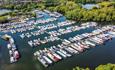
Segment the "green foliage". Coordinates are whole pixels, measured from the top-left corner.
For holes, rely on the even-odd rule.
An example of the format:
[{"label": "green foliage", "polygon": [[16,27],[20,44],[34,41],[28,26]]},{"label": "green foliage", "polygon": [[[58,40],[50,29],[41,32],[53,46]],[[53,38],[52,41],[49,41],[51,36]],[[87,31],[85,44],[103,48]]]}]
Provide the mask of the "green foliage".
[{"label": "green foliage", "polygon": [[101,7],[115,7],[115,2],[103,2],[101,3],[97,4]]},{"label": "green foliage", "polygon": [[[32,15],[33,17],[33,13],[31,11],[35,9],[39,9],[42,10],[47,9],[51,11],[56,11],[61,13],[69,19],[75,20],[78,21],[115,21],[115,2],[107,2],[108,1],[113,1],[113,0],[44,0],[44,2],[38,3],[34,3],[20,4],[14,5],[12,4],[4,6],[3,8],[18,10],[18,12],[14,12],[10,13],[7,14],[11,16],[24,15]],[[92,8],[94,9],[89,10],[82,8],[81,4],[78,3],[86,3],[90,2],[88,3],[92,2],[95,3],[95,1],[97,2],[101,2],[102,3],[98,3],[99,7],[100,8],[94,7]],[[106,2],[102,2],[102,1],[106,1]]]},{"label": "green foliage", "polygon": [[[64,14],[68,19],[76,20],[87,21],[114,21],[115,19],[115,3],[113,2],[105,2],[99,3],[100,7],[101,8],[94,8],[90,10],[83,9],[80,5],[75,3],[76,2],[69,1],[67,2],[66,3],[56,7],[55,9],[57,10],[54,10]],[[103,5],[103,7],[100,6]]]},{"label": "green foliage", "polygon": [[77,3],[85,3],[83,4],[88,3],[97,3],[105,1],[108,1],[115,2],[115,0],[73,0]]},{"label": "green foliage", "polygon": [[48,6],[46,7],[51,6],[55,6],[59,4],[60,3],[59,0],[44,0],[45,6]]},{"label": "green foliage", "polygon": [[5,22],[7,21],[7,17],[5,16],[0,16],[0,23]]},{"label": "green foliage", "polygon": [[81,68],[77,66],[78,67],[73,68],[73,70],[91,70],[88,68],[84,68],[86,69],[82,68]]},{"label": "green foliage", "polygon": [[45,7],[44,3],[38,3],[40,4],[36,3],[29,3],[25,4],[19,4],[15,5],[11,4],[3,6],[1,7],[3,8],[15,10],[17,10],[17,12],[13,11],[5,15],[10,15],[11,17],[19,15],[26,15],[24,16],[28,15],[32,15],[33,17],[33,13],[31,11],[34,9],[40,9],[41,10],[45,9]]},{"label": "green foliage", "polygon": [[69,1],[65,2],[58,6],[56,6],[55,10],[64,14],[69,11],[71,11],[77,8],[80,8],[81,6],[72,1]]},{"label": "green foliage", "polygon": [[115,68],[115,64],[111,64],[109,63],[106,65],[100,65],[94,70],[114,70]]},{"label": "green foliage", "polygon": [[[115,64],[111,64],[109,63],[105,65],[99,65],[99,66],[94,69],[96,70],[115,70]],[[89,68],[83,68],[76,66],[76,67],[72,69],[74,70],[92,70]]]}]

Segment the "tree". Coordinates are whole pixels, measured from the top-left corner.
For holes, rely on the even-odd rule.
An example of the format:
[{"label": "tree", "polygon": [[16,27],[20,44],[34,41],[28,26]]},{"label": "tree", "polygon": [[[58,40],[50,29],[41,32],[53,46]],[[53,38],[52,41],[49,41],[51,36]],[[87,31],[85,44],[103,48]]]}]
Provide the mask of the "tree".
[{"label": "tree", "polygon": [[115,66],[115,64],[111,64],[109,63],[105,65],[99,65],[98,68],[97,66],[95,70],[114,70]]},{"label": "tree", "polygon": [[55,6],[59,4],[59,0],[44,0],[45,5],[48,6]]},{"label": "tree", "polygon": [[8,20],[6,16],[0,16],[0,23],[7,22]]},{"label": "tree", "polygon": [[[94,69],[96,70],[115,70],[115,64],[111,64],[109,63],[105,65],[99,65],[99,66]],[[83,68],[76,66],[76,67],[72,69],[74,70],[90,70],[90,68]]]}]

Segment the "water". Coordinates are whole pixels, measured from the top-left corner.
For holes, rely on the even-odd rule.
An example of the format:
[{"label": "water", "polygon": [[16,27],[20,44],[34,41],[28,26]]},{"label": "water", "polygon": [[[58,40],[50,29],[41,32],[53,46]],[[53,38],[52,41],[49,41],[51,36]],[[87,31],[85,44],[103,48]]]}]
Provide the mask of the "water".
[{"label": "water", "polygon": [[100,7],[96,4],[86,4],[81,6],[84,8],[87,9],[92,9],[94,7]]},{"label": "water", "polygon": [[0,15],[11,12],[11,10],[4,9],[0,9]]},{"label": "water", "polygon": [[[74,56],[60,61],[56,63],[55,63],[49,67],[48,68],[44,68],[41,64],[33,55],[33,53],[37,50],[50,47],[50,46],[60,44],[58,43],[62,43],[60,41],[50,42],[46,44],[42,45],[39,46],[35,48],[31,48],[27,43],[27,40],[28,40],[40,37],[40,38],[46,36],[46,34],[34,37],[28,38],[30,39],[21,39],[18,35],[19,33],[13,35],[9,33],[11,35],[12,35],[16,42],[16,44],[21,55],[21,56],[20,60],[16,63],[12,64],[9,63],[9,59],[8,50],[6,46],[7,44],[8,43],[1,39],[0,40],[0,70],[72,70],[73,67],[78,66],[84,67],[88,67],[92,68],[92,69],[100,64],[113,63],[115,63],[115,56],[114,54],[115,48],[114,44],[115,46],[115,38],[114,38],[111,40],[105,43],[107,44],[103,45],[97,46],[94,48],[90,48],[92,49],[87,50],[84,52]],[[74,32],[64,35],[60,36],[61,39],[66,38],[66,39],[70,37],[72,37],[76,35],[84,33],[93,31],[96,28],[90,27],[92,28],[83,29],[79,31]],[[57,20],[60,21],[64,21],[65,19],[65,17],[61,17],[61,18]],[[54,22],[55,24],[58,22]],[[2,34],[1,31],[0,34]]]}]

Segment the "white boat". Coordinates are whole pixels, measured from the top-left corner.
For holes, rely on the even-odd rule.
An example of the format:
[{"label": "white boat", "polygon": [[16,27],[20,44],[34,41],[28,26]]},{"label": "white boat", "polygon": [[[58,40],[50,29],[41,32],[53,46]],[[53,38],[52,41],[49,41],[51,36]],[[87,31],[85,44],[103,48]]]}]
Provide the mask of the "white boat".
[{"label": "white boat", "polygon": [[97,45],[87,40],[84,41],[84,42],[89,45],[93,46],[94,47]]},{"label": "white boat", "polygon": [[10,58],[10,63],[12,63],[16,62],[15,58],[12,56]]},{"label": "white boat", "polygon": [[48,66],[47,62],[43,59],[39,57],[36,58],[41,62],[41,63],[44,67],[48,67]]},{"label": "white boat", "polygon": [[28,43],[32,48],[33,46],[33,42],[32,41],[28,41]]},{"label": "white boat", "polygon": [[[72,53],[77,54],[80,53],[76,50],[70,47],[67,47],[67,50],[71,52]],[[66,49],[66,48],[65,47],[65,49]]]},{"label": "white boat", "polygon": [[64,50],[60,49],[60,53],[61,52],[67,56],[67,57],[71,57],[71,54],[68,53]]},{"label": "white boat", "polygon": [[44,56],[41,56],[49,63],[47,64],[52,64],[53,63],[48,57]]},{"label": "white boat", "polygon": [[9,43],[7,46],[8,49],[12,49],[12,47]]},{"label": "white boat", "polygon": [[53,48],[50,48],[50,50],[54,56],[61,60],[62,58],[60,55],[56,54]]}]

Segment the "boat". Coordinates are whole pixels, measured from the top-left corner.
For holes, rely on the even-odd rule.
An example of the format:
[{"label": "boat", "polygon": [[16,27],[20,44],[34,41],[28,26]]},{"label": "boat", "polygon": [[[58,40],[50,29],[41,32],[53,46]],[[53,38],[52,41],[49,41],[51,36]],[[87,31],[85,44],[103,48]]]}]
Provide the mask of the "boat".
[{"label": "boat", "polygon": [[45,48],[45,50],[47,54],[47,56],[55,62],[59,61],[60,59],[53,55],[52,52],[51,52]]},{"label": "boat", "polygon": [[10,58],[10,63],[12,63],[16,62],[15,58],[12,56]]},{"label": "boat", "polygon": [[52,53],[52,54],[60,60],[63,58],[59,55],[57,54],[56,54],[54,49],[52,47],[49,49]]},{"label": "boat", "polygon": [[48,67],[48,66],[47,62],[42,58],[38,57],[37,58],[41,63],[44,67]]},{"label": "boat", "polygon": [[87,40],[84,41],[84,42],[89,45],[93,47],[95,47],[97,45]]}]

